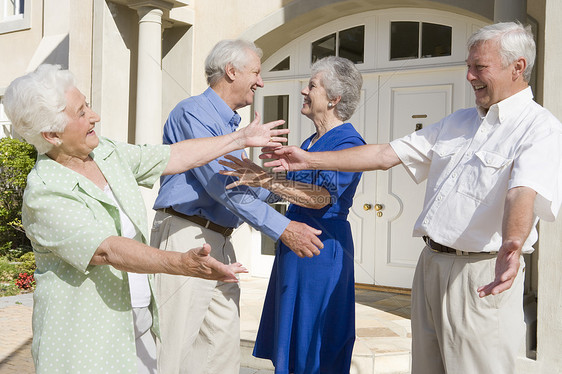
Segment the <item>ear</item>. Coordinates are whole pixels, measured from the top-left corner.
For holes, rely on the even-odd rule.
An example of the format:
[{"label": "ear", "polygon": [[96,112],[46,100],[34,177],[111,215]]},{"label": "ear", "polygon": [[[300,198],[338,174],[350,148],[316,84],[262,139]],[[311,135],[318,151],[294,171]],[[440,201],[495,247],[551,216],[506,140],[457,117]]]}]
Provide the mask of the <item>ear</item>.
[{"label": "ear", "polygon": [[48,142],[54,146],[60,145],[61,141],[59,134],[60,133],[54,132],[42,132],[41,134],[44,139]]},{"label": "ear", "polygon": [[330,101],[334,104],[335,107],[341,100],[341,96],[338,96],[334,99]]},{"label": "ear", "polygon": [[514,81],[523,76],[523,72],[524,72],[527,66],[527,62],[526,62],[525,58],[521,57],[515,61],[513,65],[513,69],[512,73],[513,79]]},{"label": "ear", "polygon": [[225,75],[232,81],[234,81],[236,77],[236,70],[232,64],[230,63],[228,63],[225,68]]}]

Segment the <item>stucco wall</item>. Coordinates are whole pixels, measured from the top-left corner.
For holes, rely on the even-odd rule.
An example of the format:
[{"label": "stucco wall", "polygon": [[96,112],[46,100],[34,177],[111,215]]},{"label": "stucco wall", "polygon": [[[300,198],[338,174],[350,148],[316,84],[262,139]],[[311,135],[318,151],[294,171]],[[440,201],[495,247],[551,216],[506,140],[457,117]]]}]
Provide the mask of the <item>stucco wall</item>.
[{"label": "stucco wall", "polygon": [[31,28],[27,30],[0,34],[0,93],[1,95],[14,78],[23,75],[26,71],[27,66],[40,42],[42,37],[42,15],[43,4],[42,0],[32,0],[33,14],[38,15],[31,18]]}]

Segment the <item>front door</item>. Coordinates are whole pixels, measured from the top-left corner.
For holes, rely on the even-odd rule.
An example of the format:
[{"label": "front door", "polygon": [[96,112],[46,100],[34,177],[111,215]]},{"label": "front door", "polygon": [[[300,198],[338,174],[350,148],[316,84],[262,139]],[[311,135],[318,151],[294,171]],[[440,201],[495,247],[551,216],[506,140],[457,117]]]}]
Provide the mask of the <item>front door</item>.
[{"label": "front door", "polygon": [[[374,235],[373,239],[375,251],[374,272],[374,284],[406,288],[411,288],[414,270],[423,245],[422,239],[412,237],[414,224],[422,209],[425,190],[425,182],[416,184],[401,164],[388,171],[377,171],[374,199],[369,203],[373,208],[367,211],[375,217]],[[378,77],[379,106],[378,113],[378,143],[385,143],[401,137],[436,122],[456,110],[467,106],[465,72],[464,66],[454,69],[429,72],[419,72],[382,75]]]},{"label": "front door", "polygon": [[[416,185],[401,165],[387,171],[375,171],[365,172],[358,187],[349,217],[354,238],[356,282],[377,285],[410,288],[415,265],[423,244],[420,238],[412,238],[413,225],[422,208],[425,184]],[[350,121],[363,136],[367,143],[386,143],[435,122],[455,110],[466,106],[466,87],[464,66],[440,71],[382,74],[365,74],[360,106]],[[291,130],[289,144],[298,145],[315,130],[310,121],[299,113],[302,103],[300,91],[307,81],[285,81],[281,82],[266,82],[265,87],[256,92],[255,109],[263,114],[264,122],[283,117]],[[273,242],[262,236],[262,247],[252,262],[252,274],[268,276],[271,267],[273,255]],[[278,204],[275,208],[284,213],[284,205]],[[257,153],[253,158],[257,163]]]}]

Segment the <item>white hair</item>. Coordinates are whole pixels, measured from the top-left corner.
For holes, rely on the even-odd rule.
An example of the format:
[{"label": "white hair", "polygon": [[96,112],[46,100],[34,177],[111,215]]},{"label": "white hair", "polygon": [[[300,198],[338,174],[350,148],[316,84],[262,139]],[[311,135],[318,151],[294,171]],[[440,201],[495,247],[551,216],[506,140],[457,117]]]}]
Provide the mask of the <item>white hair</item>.
[{"label": "white hair", "polygon": [[525,58],[527,65],[522,78],[527,82],[529,82],[534,64],[536,55],[536,47],[530,25],[525,27],[519,22],[503,22],[486,26],[475,32],[468,40],[467,45],[469,50],[476,45],[488,41],[497,41],[501,58],[504,67],[515,61],[521,57]]},{"label": "white hair", "polygon": [[343,121],[348,120],[353,114],[359,104],[363,79],[361,74],[354,64],[350,60],[341,57],[329,56],[316,61],[311,68],[312,77],[318,74],[320,79],[329,99],[334,100],[339,96],[341,98],[334,108],[336,116]]},{"label": "white hair", "polygon": [[51,150],[53,146],[43,138],[41,133],[48,132],[63,132],[68,122],[68,117],[64,111],[66,107],[66,92],[76,85],[74,76],[69,70],[61,70],[60,65],[51,65],[45,64],[39,66],[36,70],[14,80],[7,89],[3,98],[4,109],[16,132],[37,149],[38,154],[43,154]]},{"label": "white hair", "polygon": [[222,40],[215,45],[205,60],[205,73],[208,85],[211,86],[215,85],[219,80],[225,76],[226,72],[226,67],[229,63],[237,70],[243,69],[250,60],[249,57],[248,51],[254,52],[261,59],[263,53],[261,49],[256,46],[253,42],[241,39],[237,39],[235,40]]}]

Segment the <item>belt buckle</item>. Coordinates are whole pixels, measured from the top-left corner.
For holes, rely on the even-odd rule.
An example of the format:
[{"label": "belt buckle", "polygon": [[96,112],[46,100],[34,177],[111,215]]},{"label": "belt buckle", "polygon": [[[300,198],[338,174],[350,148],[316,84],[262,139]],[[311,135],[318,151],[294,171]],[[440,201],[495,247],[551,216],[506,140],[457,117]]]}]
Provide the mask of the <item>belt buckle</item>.
[{"label": "belt buckle", "polygon": [[205,222],[204,228],[208,229],[210,225],[211,221],[210,220],[206,220],[206,224]]}]

